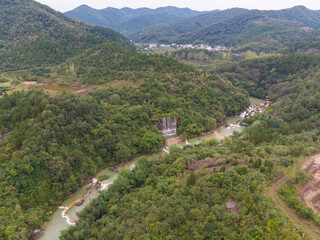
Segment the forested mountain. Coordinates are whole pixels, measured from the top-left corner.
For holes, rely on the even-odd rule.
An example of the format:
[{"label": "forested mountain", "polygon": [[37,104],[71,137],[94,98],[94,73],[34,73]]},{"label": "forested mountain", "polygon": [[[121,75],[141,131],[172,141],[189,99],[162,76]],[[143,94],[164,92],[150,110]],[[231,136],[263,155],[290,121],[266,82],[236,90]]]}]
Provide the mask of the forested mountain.
[{"label": "forested mountain", "polygon": [[[134,47],[127,38],[112,30],[102,27],[92,26],[69,18],[64,15],[34,1],[30,0],[15,0],[10,2],[4,1],[0,2],[1,9],[0,12],[1,16],[0,20],[1,30],[0,38],[1,42],[0,55],[0,68],[3,72],[10,71],[14,71],[22,80],[59,81],[70,85],[78,83],[86,84],[99,83],[103,83],[114,80],[122,80],[126,81],[132,76],[132,80],[136,80],[139,71],[144,77],[147,74],[155,75],[158,70],[163,74],[175,71],[175,65],[183,66],[167,58],[138,53],[137,51],[128,49]],[[161,65],[164,69],[156,68]],[[117,42],[113,45],[111,42]],[[185,66],[182,68],[189,68]]]},{"label": "forested mountain", "polygon": [[182,20],[178,22],[170,24],[160,24],[152,26],[141,31],[131,36],[131,38],[138,42],[155,42],[159,41],[163,38],[171,37],[172,36],[176,36],[180,34],[187,33],[213,24],[230,18],[244,12],[249,11],[245,9],[236,8],[228,9],[229,10],[211,12],[209,13],[203,14]]},{"label": "forested mountain", "polygon": [[[92,97],[57,94],[51,96],[41,91],[33,90],[25,92],[16,92],[0,98],[0,132],[4,137],[4,141],[0,141],[0,184],[0,237],[11,239],[28,239],[33,229],[38,228],[49,218],[58,205],[68,195],[73,192],[100,168],[125,162],[138,154],[156,151],[163,146],[163,139],[150,119],[166,116],[179,116],[181,120],[179,134],[191,136],[216,128],[223,120],[224,116],[231,115],[244,109],[248,106],[248,97],[242,90],[235,88],[227,81],[218,77],[194,75],[182,73],[187,70],[181,63],[177,72],[167,76],[160,74],[148,79],[138,87],[111,88],[105,87],[91,93]],[[15,218],[19,214],[19,221]]]},{"label": "forested mountain", "polygon": [[97,25],[109,27],[122,33],[129,36],[149,26],[160,23],[171,23],[176,22],[182,19],[191,17],[203,13],[198,11],[192,10],[188,8],[166,7],[156,8],[158,9],[140,8],[136,9],[126,8],[119,9],[113,8],[107,8],[99,10],[90,7],[86,5],[82,5],[77,8],[73,10],[64,13],[68,16],[88,23],[93,25]]},{"label": "forested mountain", "polygon": [[[153,122],[166,117],[177,117],[179,121],[177,132],[184,140],[216,129],[224,123],[226,117],[238,114],[249,106],[249,95],[264,98],[268,95],[271,104],[264,112],[244,120],[245,130],[219,142],[213,138],[200,144],[172,147],[167,154],[152,159],[140,158],[134,171],[122,171],[113,185],[85,208],[75,226],[63,232],[61,240],[113,239],[258,239],[309,240],[304,227],[292,223],[278,207],[268,190],[279,177],[289,173],[290,178],[284,192],[289,206],[300,216],[320,227],[320,217],[300,201],[298,184],[304,184],[307,179],[306,172],[297,171],[303,158],[320,151],[320,88],[320,57],[315,52],[320,49],[318,40],[319,12],[300,7],[278,11],[266,11],[235,9],[195,16],[168,29],[173,34],[169,38],[150,35],[149,39],[218,43],[234,46],[236,51],[251,49],[258,51],[281,50],[281,54],[261,54],[254,59],[235,58],[234,63],[222,57],[223,53],[213,53],[211,57],[220,64],[200,68],[182,63],[162,55],[138,52],[130,41],[115,31],[101,27],[96,27],[72,19],[32,0],[0,1],[0,87],[8,83],[21,86],[0,96],[0,239],[30,240],[32,231],[42,227],[65,198],[73,193],[100,169],[120,164],[142,155],[159,151],[164,145],[164,140]],[[27,80],[53,85],[76,85],[88,90],[85,94],[50,91],[23,87]],[[142,28],[144,19],[151,23],[148,9],[133,10],[126,8],[121,10],[107,9],[115,14],[111,22],[122,16],[140,19]],[[158,10],[169,20],[172,12],[179,12],[178,18],[198,14],[187,9],[164,8]],[[138,17],[145,12],[143,19]]]},{"label": "forested mountain", "polygon": [[[182,21],[179,25],[174,24],[163,26],[157,26],[151,27],[135,35],[133,39],[139,42],[187,43],[204,43],[212,45],[225,45],[229,47],[234,47],[241,46],[241,50],[246,49],[246,46],[250,45],[251,50],[266,51],[273,51],[287,45],[287,44],[305,39],[315,39],[319,36],[319,32],[314,30],[320,27],[319,23],[320,15],[319,11],[313,11],[301,6],[277,11],[263,11],[255,10],[247,11],[237,9],[236,13],[231,11],[234,9],[202,15]],[[179,32],[175,30],[179,26],[184,24],[192,26],[184,31]],[[206,20],[209,17],[221,15],[227,17],[214,19]],[[201,16],[206,24],[199,24],[196,27],[198,20],[201,23]],[[234,13],[230,15],[223,15],[229,12]]]},{"label": "forested mountain", "polygon": [[[34,1],[19,0],[8,2],[1,2],[1,20],[4,27],[0,36],[3,44],[1,55],[8,58],[1,58],[3,75],[5,70],[19,82],[25,80],[45,81],[54,83],[75,84],[90,86],[100,84],[101,87],[92,91],[89,96],[53,93],[49,94],[39,90],[15,91],[0,98],[0,227],[0,239],[29,239],[33,229],[38,228],[47,220],[65,197],[72,193],[100,168],[124,162],[140,154],[155,151],[163,147],[164,140],[152,123],[152,119],[167,116],[179,116],[181,122],[178,133],[187,136],[192,136],[215,128],[222,123],[225,116],[234,114],[245,109],[249,104],[247,93],[221,78],[198,72],[194,67],[180,63],[170,58],[159,55],[150,55],[137,52],[126,38],[111,30],[100,27],[94,27],[70,19]],[[123,82],[121,87],[114,87],[108,83]]]},{"label": "forested mountain", "polygon": [[[142,158],[133,172],[124,171],[109,191],[104,193],[81,213],[80,221],[73,227],[63,233],[62,240],[94,238],[92,239],[137,239],[141,238],[180,239],[299,239],[308,238],[296,225],[292,225],[277,208],[270,196],[266,194],[267,188],[276,178],[298,161],[299,157],[319,152],[320,103],[319,86],[319,59],[314,56],[290,56],[266,58],[242,62],[233,66],[219,70],[219,76],[228,78],[233,82],[244,87],[253,86],[252,94],[262,91],[269,93],[272,104],[266,113],[258,115],[248,120],[249,125],[244,134],[237,134],[226,140],[219,147],[212,141],[183,149],[171,147],[169,155],[149,160]],[[299,191],[286,187],[290,206],[302,217],[319,224],[319,217],[303,204],[299,198]],[[308,178],[302,171],[290,181],[303,183]],[[233,209],[228,207],[231,202]]]},{"label": "forested mountain", "polygon": [[106,41],[115,41],[123,44],[129,46],[130,42],[120,34],[112,30],[100,27],[94,27],[71,19],[60,13],[55,11],[48,7],[31,0],[14,0],[10,1],[0,1],[0,25],[1,29],[0,36],[0,70],[12,70],[23,69],[31,67],[58,64],[63,62],[68,58],[76,55],[88,48]]},{"label": "forested mountain", "polygon": [[271,114],[287,121],[302,121],[311,118],[319,113],[320,103],[319,85],[320,63],[320,56],[316,55],[286,55],[286,56],[263,58],[244,61],[240,63],[221,66],[217,71],[220,74],[231,81],[234,85],[248,90],[250,95],[260,97],[268,95],[274,103],[269,110]]},{"label": "forested mountain", "polygon": [[229,79],[234,85],[247,90],[251,96],[255,96],[261,98],[267,95],[269,90],[272,86],[286,82],[288,77],[291,75],[299,74],[300,71],[303,72],[319,65],[320,60],[320,56],[291,54],[291,55],[268,57],[247,60],[232,64],[225,64],[217,68],[215,72]]},{"label": "forested mountain", "polygon": [[259,12],[251,12],[248,14],[240,15],[224,22],[215,24],[215,25],[204,28],[197,31],[181,35],[176,38],[169,40],[175,42],[187,43],[191,42],[196,43],[206,43],[212,45],[222,45],[230,47],[234,47],[234,51],[242,51],[251,50],[259,53],[262,52],[272,52],[284,48],[290,43],[300,41],[303,39],[314,39],[319,36],[320,32],[307,29],[302,24],[285,20],[281,20],[262,17]]},{"label": "forested mountain", "polygon": [[292,8],[275,11],[276,10],[267,11],[263,11],[266,16],[271,18],[287,20],[291,21],[295,21],[303,23],[306,26],[312,28],[316,28],[316,29],[320,28],[320,11],[314,11],[307,8],[303,6],[297,6]]}]

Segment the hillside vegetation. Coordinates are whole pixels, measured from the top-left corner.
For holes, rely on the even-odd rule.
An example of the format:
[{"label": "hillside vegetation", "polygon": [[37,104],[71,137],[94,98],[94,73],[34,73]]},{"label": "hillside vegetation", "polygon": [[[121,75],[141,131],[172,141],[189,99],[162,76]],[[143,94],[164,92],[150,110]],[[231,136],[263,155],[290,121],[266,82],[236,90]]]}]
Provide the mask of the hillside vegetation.
[{"label": "hillside vegetation", "polygon": [[133,36],[133,39],[138,42],[182,43],[203,43],[211,45],[224,45],[230,47],[234,47],[236,51],[245,51],[249,49],[258,52],[270,52],[281,49],[294,42],[305,40],[316,39],[319,35],[319,27],[320,12],[310,10],[302,6],[298,6],[290,9],[275,11],[267,11],[236,9],[232,9],[219,12],[208,13],[184,20],[178,23],[167,25],[155,25]]},{"label": "hillside vegetation", "polygon": [[[115,31],[101,27],[95,27],[68,17],[34,1],[27,0],[0,1],[0,235],[0,239],[21,240],[30,239],[33,230],[41,228],[65,198],[73,193],[100,169],[120,164],[142,155],[159,151],[164,146],[164,141],[153,121],[166,117],[179,117],[178,133],[184,140],[218,128],[228,116],[237,115],[249,106],[249,95],[264,99],[268,94],[271,104],[266,111],[244,120],[245,130],[219,142],[215,139],[182,148],[174,146],[164,156],[151,159],[141,157],[134,171],[122,171],[113,185],[84,209],[77,224],[62,233],[62,240],[113,239],[270,239],[309,239],[302,228],[291,223],[267,194],[267,188],[284,173],[291,173],[301,158],[319,152],[320,130],[320,83],[320,57],[317,53],[318,45],[319,12],[300,7],[278,11],[252,11],[237,9],[207,13],[181,21],[168,30],[171,35],[166,35],[161,26],[157,25],[161,39],[149,32],[145,40],[217,43],[233,47],[233,51],[218,53],[201,50],[180,50],[166,55],[191,60],[208,60],[204,66],[187,65],[162,55],[138,52],[130,41]],[[299,216],[319,223],[319,218],[303,204],[289,185],[283,188],[283,193]],[[127,28],[142,27],[145,21],[151,23],[148,9],[106,9],[123,16],[123,22],[137,17],[142,25]],[[83,87],[79,94],[62,91],[44,91],[36,88],[17,90],[27,80],[40,87],[64,89],[65,85]],[[163,8],[158,10],[169,20],[170,11],[175,12],[182,18],[196,13],[187,9]],[[270,52],[279,51],[271,54],[257,54],[248,51],[247,59],[236,52],[246,50]],[[307,179],[305,172],[300,172],[295,181],[302,183]],[[138,17],[145,12],[144,19]]]},{"label": "hillside vegetation", "polygon": [[[307,156],[319,151],[320,122],[319,107],[319,66],[313,65],[315,58],[311,56],[296,56],[287,69],[272,77],[273,81],[269,83],[270,75],[261,75],[258,81],[238,79],[238,83],[248,83],[253,86],[266,81],[270,84],[259,85],[262,90],[269,93],[272,103],[268,111],[247,120],[249,125],[243,134],[236,134],[219,145],[213,140],[194,146],[188,146],[183,149],[172,147],[169,155],[151,161],[143,158],[139,160],[137,168],[132,172],[124,171],[109,191],[104,193],[82,212],[78,224],[65,231],[60,238],[65,240],[78,239],[136,239],[142,238],[177,239],[254,239],[310,239],[296,226],[291,224],[276,207],[270,197],[265,194],[267,187],[284,171],[290,171],[301,156]],[[249,68],[257,68],[257,63],[265,62],[278,69],[285,61],[286,57],[278,57],[240,63],[237,72],[242,71],[240,67],[243,63]],[[309,208],[305,207],[298,198],[290,195],[289,203],[295,202],[294,209],[305,219],[318,219]],[[299,181],[307,177],[302,173],[295,178]],[[291,75],[290,69],[297,71]],[[228,207],[231,202],[233,207]]]},{"label": "hillside vegetation", "polygon": [[131,36],[135,41],[140,42],[156,42],[161,41],[162,38],[172,37],[181,34],[187,33],[213,24],[227,19],[247,11],[246,9],[235,8],[222,11],[216,11],[207,13],[181,20],[175,23],[169,24],[158,24],[145,29]]},{"label": "hillside vegetation", "polygon": [[[261,98],[268,95],[271,86],[289,81],[293,81],[302,73],[308,74],[313,68],[319,65],[320,56],[314,55],[304,55],[296,54],[294,55],[290,55],[267,57],[253,59],[231,64],[226,64],[217,68],[216,72],[222,75],[231,81],[234,85],[245,89],[253,96]],[[292,75],[296,77],[291,78]]]},{"label": "hillside vegetation", "polygon": [[134,34],[143,29],[152,25],[162,23],[171,23],[187,18],[197,15],[201,14],[203,12],[192,10],[188,8],[166,7],[161,7],[156,9],[144,8],[133,9],[129,8],[115,9],[117,8],[107,8],[99,10],[90,7],[86,5],[81,5],[75,9],[67,12],[65,14],[70,17],[76,19],[81,20],[88,23],[92,25],[98,25],[108,27],[118,31],[122,33],[127,36]]},{"label": "hillside vegetation", "polygon": [[[72,193],[97,171],[102,168],[124,162],[138,155],[156,151],[163,146],[164,140],[151,121],[167,116],[179,116],[181,123],[178,132],[185,136],[192,136],[218,127],[225,117],[243,110],[249,105],[248,96],[246,92],[234,87],[230,82],[221,78],[198,72],[192,66],[183,64],[164,56],[139,53],[133,49],[129,41],[119,34],[107,29],[94,27],[70,19],[36,2],[24,0],[12,2],[1,2],[2,25],[8,24],[1,35],[3,46],[0,53],[12,58],[1,58],[4,76],[11,76],[17,82],[28,80],[41,82],[62,83],[70,85],[81,84],[88,86],[100,84],[100,88],[91,90],[91,96],[52,92],[46,92],[36,89],[25,91],[15,91],[0,97],[0,196],[0,239],[29,239],[33,230],[40,227],[49,218],[66,196]],[[124,81],[122,88],[112,87],[112,84],[120,80]],[[12,12],[17,12],[13,20]],[[2,82],[8,80],[3,76]]]},{"label": "hillside vegetation", "polygon": [[[184,79],[161,79],[143,84],[140,88],[106,89],[92,93],[93,98],[61,94],[51,97],[38,89],[25,92],[17,92],[0,98],[0,131],[5,137],[5,141],[0,142],[0,158],[1,166],[0,170],[1,186],[0,237],[15,239],[25,239],[29,237],[31,230],[39,227],[52,213],[60,202],[68,195],[73,192],[101,167],[127,161],[138,154],[156,151],[163,146],[163,139],[153,125],[152,118],[170,115],[180,116],[181,123],[178,133],[190,136],[214,129],[221,123],[225,115],[231,115],[245,108],[248,104],[247,96],[222,79],[207,78],[200,81],[187,82]],[[20,221],[16,221],[16,215],[20,215]]]},{"label": "hillside vegetation", "polygon": [[1,28],[0,39],[0,68],[2,71],[23,69],[40,66],[58,64],[63,62],[68,58],[77,55],[87,48],[108,41],[115,41],[129,46],[130,42],[120,34],[112,30],[100,27],[95,27],[70,19],[64,15],[34,1],[30,0],[15,0],[11,1],[0,1],[0,24]]}]

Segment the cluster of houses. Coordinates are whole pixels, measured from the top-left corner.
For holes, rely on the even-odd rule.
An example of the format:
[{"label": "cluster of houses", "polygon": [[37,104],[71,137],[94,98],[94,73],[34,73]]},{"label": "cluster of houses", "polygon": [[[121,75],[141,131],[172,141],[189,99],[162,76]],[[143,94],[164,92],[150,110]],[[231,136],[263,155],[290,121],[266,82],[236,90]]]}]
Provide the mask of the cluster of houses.
[{"label": "cluster of houses", "polygon": [[166,50],[189,49],[196,49],[203,50],[220,52],[223,51],[229,51],[229,49],[225,46],[220,46],[218,45],[214,47],[212,47],[208,45],[200,44],[196,45],[190,44],[178,44],[175,43],[171,44],[151,44],[144,50],[153,50],[157,49],[161,50]]}]

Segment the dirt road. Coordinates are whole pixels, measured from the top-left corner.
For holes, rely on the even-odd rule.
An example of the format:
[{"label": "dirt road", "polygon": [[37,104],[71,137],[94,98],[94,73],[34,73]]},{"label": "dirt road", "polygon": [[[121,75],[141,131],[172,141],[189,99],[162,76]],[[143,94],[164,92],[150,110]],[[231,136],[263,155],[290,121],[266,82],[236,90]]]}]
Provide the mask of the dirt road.
[{"label": "dirt road", "polygon": [[320,188],[319,190],[320,182],[320,155],[316,155],[307,159],[306,163],[303,165],[302,169],[306,171],[310,177],[308,181],[303,187],[301,196],[301,200],[309,207],[313,210],[315,214],[320,214]]},{"label": "dirt road", "polygon": [[313,223],[297,216],[297,214],[284,203],[280,198],[278,193],[279,189],[283,183],[287,180],[287,176],[283,176],[283,177],[273,184],[270,189],[271,195],[274,200],[277,204],[280,209],[285,213],[290,220],[296,224],[301,226],[307,235],[313,239],[318,239],[320,240],[320,236],[316,231],[316,230],[320,232],[320,229]]}]

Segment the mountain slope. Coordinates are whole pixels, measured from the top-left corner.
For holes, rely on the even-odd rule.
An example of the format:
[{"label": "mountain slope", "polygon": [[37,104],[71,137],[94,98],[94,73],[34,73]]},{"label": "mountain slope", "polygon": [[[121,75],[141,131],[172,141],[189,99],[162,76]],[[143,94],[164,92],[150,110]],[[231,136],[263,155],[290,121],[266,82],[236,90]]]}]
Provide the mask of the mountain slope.
[{"label": "mountain slope", "polygon": [[109,27],[118,31],[128,36],[135,33],[144,28],[158,23],[171,23],[200,14],[201,12],[189,9],[190,8],[163,7],[155,9],[143,8],[136,9],[126,8],[119,9],[113,8],[107,8],[100,10],[94,9],[86,5],[82,5],[77,8],[73,10],[64,13],[68,16],[88,23],[94,25],[99,25]]},{"label": "mountain slope", "polygon": [[249,46],[250,50],[261,52],[261,51],[270,52],[285,46],[290,43],[312,36],[314,32],[301,23],[295,21],[291,21],[266,17],[259,11],[250,11],[250,12],[239,15],[225,21],[194,31],[181,35],[175,38],[174,37],[167,41],[171,41],[181,43],[206,43],[212,45],[225,45],[229,47],[233,47],[241,45]]},{"label": "mountain slope", "polygon": [[48,7],[31,0],[15,0],[11,1],[0,1],[0,69],[4,70],[14,70],[37,66],[56,64],[63,62],[68,58],[76,55],[88,47],[108,41],[114,41],[123,43],[125,45],[129,46],[130,42],[120,34],[112,30],[100,27],[94,27],[81,22],[76,21],[67,17],[61,13],[55,11]]},{"label": "mountain slope", "polygon": [[[11,2],[0,2],[0,21],[1,28],[0,37],[1,41],[0,58],[0,69],[4,71],[11,71],[22,79],[45,82],[62,82],[69,85],[79,84],[100,84],[115,80],[121,80],[125,81],[137,79],[143,81],[143,77],[157,76],[176,71],[177,65],[182,66],[181,72],[190,72],[190,68],[169,59],[140,53],[127,47],[134,48],[129,40],[115,31],[102,27],[92,26],[72,19],[64,15],[34,1],[26,0],[16,0]],[[130,12],[130,8],[123,10]],[[157,66],[163,66],[162,70]]]},{"label": "mountain slope", "polygon": [[[319,86],[320,72],[319,57],[310,55],[298,55],[256,59],[235,64],[228,69],[217,71],[221,77],[225,76],[245,89],[256,88],[250,93],[262,97],[270,93],[271,105],[265,113],[256,115],[246,121],[249,125],[242,134],[236,134],[219,145],[211,146],[210,142],[195,146],[189,145],[183,150],[178,147],[172,147],[168,155],[151,159],[141,158],[133,171],[123,171],[113,185],[83,211],[77,224],[63,233],[61,239],[65,240],[78,239],[169,239],[280,239],[309,239],[300,227],[290,223],[290,216],[286,217],[266,193],[269,186],[290,169],[304,156],[319,152],[320,101]],[[300,217],[319,223],[320,217],[316,215],[299,200],[300,188],[288,189],[290,196],[285,198],[290,208],[294,209]],[[299,183],[303,186],[308,178],[307,175],[297,174],[288,183]]]},{"label": "mountain slope", "polygon": [[294,21],[302,23],[306,26],[312,28],[320,28],[320,11],[314,11],[307,8],[303,6],[297,6],[289,9],[285,9],[277,11],[264,11],[267,16],[271,18],[288,20],[290,21]]},{"label": "mountain slope", "polygon": [[[32,230],[41,228],[42,224],[49,219],[65,198],[73,192],[100,169],[127,161],[141,153],[156,151],[163,146],[163,140],[151,119],[167,116],[179,116],[181,123],[178,130],[183,135],[190,136],[214,129],[223,121],[224,117],[242,111],[249,105],[248,96],[229,82],[217,77],[199,73],[192,66],[183,64],[165,56],[140,53],[123,45],[129,45],[128,40],[111,30],[93,27],[70,19],[34,1],[0,2],[2,25],[7,24],[0,34],[2,41],[1,57],[7,53],[10,59],[1,58],[2,68],[7,70],[19,82],[23,80],[60,82],[71,85],[78,82],[89,85],[94,90],[88,95],[47,92],[36,89],[14,92],[0,96],[0,239],[30,239]],[[122,80],[122,87],[113,87],[107,84],[114,80]],[[101,84],[99,88],[91,84]]]},{"label": "mountain slope", "polygon": [[[141,42],[190,43],[206,43],[211,45],[215,45],[219,44],[231,47],[241,44],[261,45],[263,51],[267,50],[274,51],[273,46],[281,47],[286,45],[295,41],[299,41],[303,38],[307,39],[314,36],[313,29],[319,29],[320,15],[319,11],[313,11],[301,6],[277,11],[261,11],[257,10],[245,11],[244,10],[235,12],[229,16],[224,18],[216,18],[216,21],[207,21],[206,16],[217,16],[225,12],[221,12],[202,15],[182,21],[180,25],[173,24],[160,26],[151,27],[133,36],[134,40]],[[185,29],[181,25],[193,26]],[[202,21],[206,24],[198,24],[198,20]],[[319,35],[316,32],[315,37]],[[183,29],[179,31],[176,29]],[[227,11],[232,11],[233,9]]]},{"label": "mountain slope", "polygon": [[197,29],[222,21],[239,14],[249,10],[243,9],[238,8],[228,9],[229,10],[211,12],[188,18],[175,23],[169,24],[161,24],[155,25],[145,29],[138,33],[131,36],[130,37],[134,40],[138,42],[143,42],[158,41],[165,37],[174,36],[196,30]]}]

